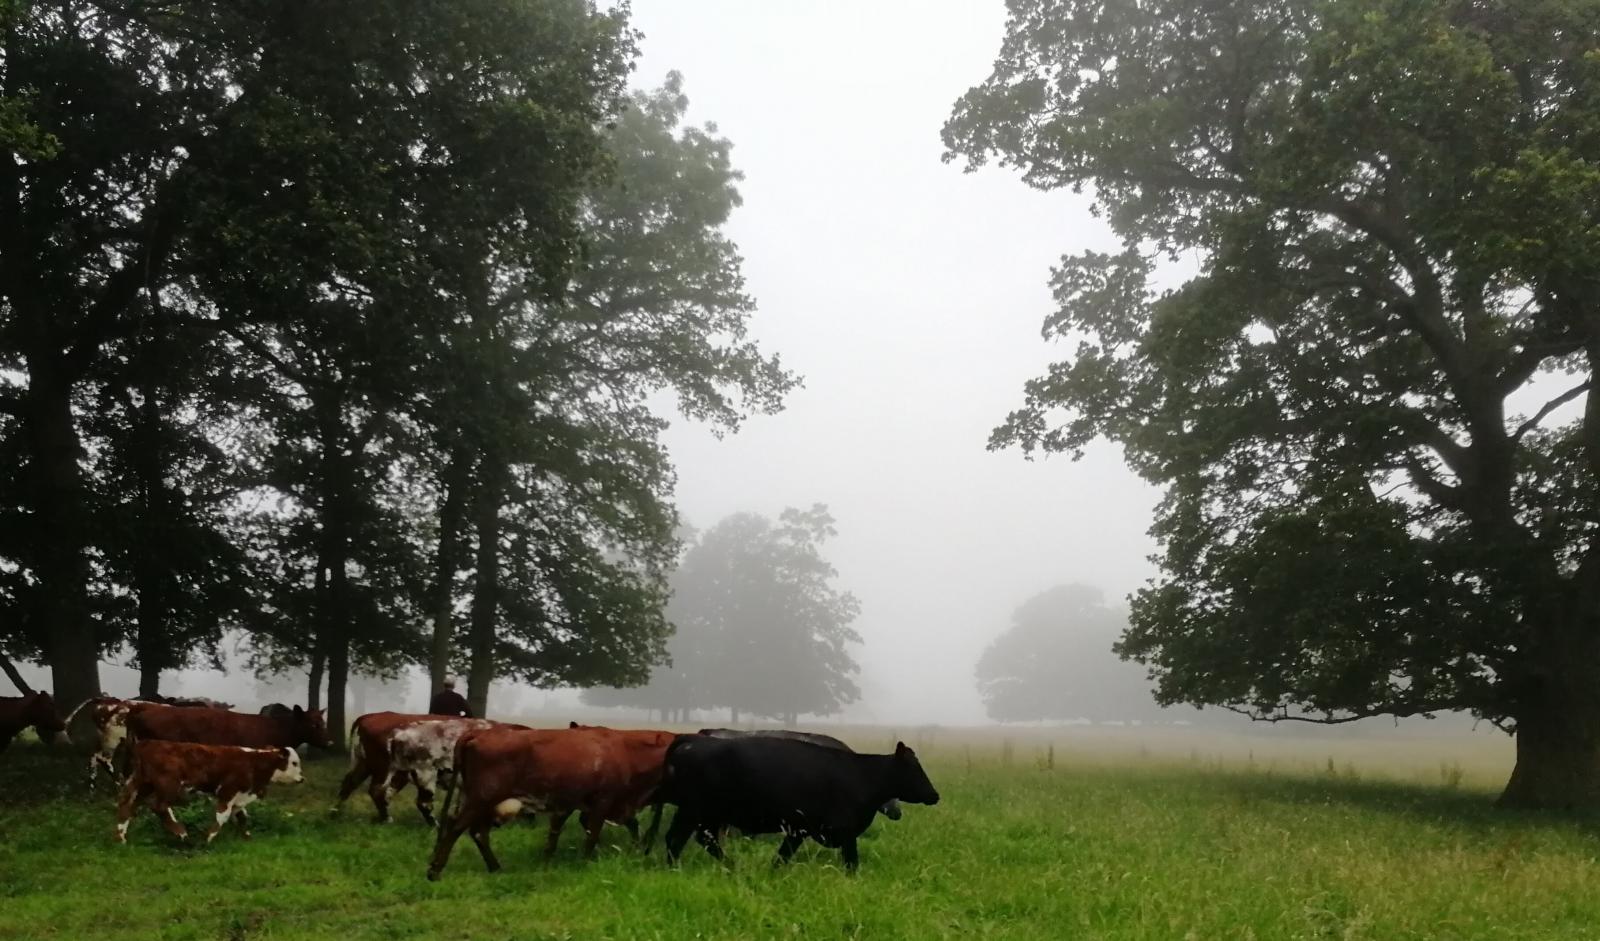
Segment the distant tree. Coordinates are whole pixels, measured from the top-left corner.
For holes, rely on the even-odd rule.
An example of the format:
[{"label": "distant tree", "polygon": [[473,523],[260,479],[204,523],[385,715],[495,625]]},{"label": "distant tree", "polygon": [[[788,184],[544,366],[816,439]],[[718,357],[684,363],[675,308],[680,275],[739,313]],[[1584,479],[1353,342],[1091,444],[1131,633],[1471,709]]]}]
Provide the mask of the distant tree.
[{"label": "distant tree", "polygon": [[729,707],[736,723],[741,712],[773,717],[792,724],[800,714],[831,714],[860,697],[852,676],[859,671],[847,647],[861,641],[851,625],[860,611],[856,598],[830,584],[838,574],[821,554],[822,543],[835,534],[832,517],[821,504],[806,510],[786,509],[777,521],[752,513],[733,514],[706,531],[684,555],[671,581],[672,663],[652,672],[649,683],[637,690],[598,690],[584,698],[593,705],[637,705],[674,712],[690,708]]},{"label": "distant tree", "polygon": [[[1156,667],[1160,701],[1218,704],[1264,718],[1336,722],[1464,709],[1516,732],[1517,761],[1501,803],[1529,807],[1600,806],[1600,401],[1592,384],[1600,350],[1600,78],[1600,4],[1592,0],[1092,0],[1015,0],[994,74],[960,100],[944,132],[950,155],[976,167],[995,154],[1040,189],[1093,187],[1099,209],[1127,243],[1122,253],[1068,257],[1053,278],[1060,310],[1046,321],[1046,335],[1076,343],[1076,354],[1027,386],[1027,403],[996,432],[992,444],[1075,453],[1100,435],[1118,442],[1136,470],[1167,489],[1156,524],[1165,576],[1137,596],[1120,652]],[[1160,254],[1199,260],[1200,274],[1166,294],[1149,286]]]},{"label": "distant tree", "polygon": [[1154,697],[1153,687],[1144,668],[1121,661],[1112,650],[1128,623],[1126,612],[1107,607],[1099,590],[1078,585],[1062,585],[1031,597],[1013,613],[1011,626],[988,646],[975,666],[978,685],[988,716],[998,721],[1087,719],[1095,722],[1167,719]]}]

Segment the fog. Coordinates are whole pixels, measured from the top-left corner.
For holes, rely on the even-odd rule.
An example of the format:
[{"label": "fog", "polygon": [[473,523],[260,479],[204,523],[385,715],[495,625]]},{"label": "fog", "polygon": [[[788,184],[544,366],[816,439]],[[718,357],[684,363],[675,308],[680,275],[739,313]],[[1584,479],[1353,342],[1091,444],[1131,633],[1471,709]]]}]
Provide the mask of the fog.
[{"label": "fog", "polygon": [[679,468],[679,507],[688,520],[702,527],[738,509],[774,513],[786,505],[829,504],[840,530],[828,550],[843,585],[859,596],[863,700],[845,714],[860,721],[978,722],[984,718],[972,679],[975,660],[1026,597],[1065,580],[1099,585],[1110,598],[1127,594],[1150,576],[1148,527],[1157,493],[1126,469],[1112,446],[1098,447],[1082,460],[1025,461],[1018,452],[987,452],[988,431],[1021,401],[1021,385],[1060,352],[1040,341],[1039,326],[1051,308],[1048,269],[1064,253],[1116,244],[1081,196],[1037,193],[1002,168],[969,175],[941,162],[940,128],[957,96],[985,76],[1003,34],[1004,4],[968,2],[826,3],[656,0],[634,4],[635,21],[646,35],[638,82],[655,84],[671,68],[683,70],[695,118],[717,122],[747,178],[731,230],[744,252],[750,288],[762,306],[754,333],[806,379],[781,415],[752,419],[740,433],[720,441],[693,425],[678,423],[667,438]]},{"label": "fog", "polygon": [[[988,432],[1021,400],[1021,385],[1060,352],[1041,342],[1038,326],[1051,308],[1048,269],[1061,254],[1116,244],[1080,196],[1034,192],[1003,168],[970,175],[941,162],[940,128],[957,96],[985,76],[1003,33],[1004,3],[965,0],[852,3],[809,0],[637,0],[633,22],[645,34],[636,85],[655,86],[673,69],[683,72],[693,120],[716,122],[747,179],[730,232],[743,250],[749,289],[761,304],[754,335],[806,381],[779,415],[752,418],[738,434],[719,440],[692,423],[676,421],[667,439],[679,471],[678,504],[686,521],[701,528],[742,509],[773,515],[786,506],[829,505],[840,533],[827,547],[842,586],[861,599],[860,700],[842,716],[853,721],[963,723],[984,721],[973,679],[974,662],[1024,599],[1059,582],[1080,582],[1120,599],[1152,574],[1148,528],[1156,494],[1125,468],[1113,447],[1097,447],[1082,460],[1025,461],[1018,452],[988,453]],[[165,692],[258,702],[256,680],[235,665],[230,676],[195,670],[166,680]],[[493,712],[575,702],[575,693],[497,690]],[[137,687],[132,672],[104,666],[106,691],[128,695]],[[405,694],[421,709],[424,684],[418,674]]]}]

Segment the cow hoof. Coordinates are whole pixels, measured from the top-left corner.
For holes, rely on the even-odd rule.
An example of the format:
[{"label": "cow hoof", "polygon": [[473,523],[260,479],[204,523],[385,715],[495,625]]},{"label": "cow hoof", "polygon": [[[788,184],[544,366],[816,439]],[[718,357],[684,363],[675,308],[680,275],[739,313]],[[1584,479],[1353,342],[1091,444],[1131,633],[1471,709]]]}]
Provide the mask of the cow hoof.
[{"label": "cow hoof", "polygon": [[431,882],[438,882],[441,876],[441,872],[438,870],[430,868],[427,872],[427,880]]}]

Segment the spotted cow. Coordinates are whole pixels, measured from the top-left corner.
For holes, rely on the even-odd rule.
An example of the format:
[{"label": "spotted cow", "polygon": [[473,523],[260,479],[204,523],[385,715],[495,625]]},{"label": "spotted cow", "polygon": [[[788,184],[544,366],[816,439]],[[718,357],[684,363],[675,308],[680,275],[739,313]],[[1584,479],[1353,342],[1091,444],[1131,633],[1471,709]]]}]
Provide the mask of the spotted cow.
[{"label": "spotted cow", "polygon": [[117,810],[116,842],[124,844],[132,816],[140,804],[148,805],[169,832],[182,840],[187,840],[187,830],[174,816],[173,807],[195,793],[209,794],[214,800],[214,823],[207,833],[206,842],[211,842],[230,818],[236,818],[242,838],[249,839],[247,806],[262,796],[270,783],[297,784],[304,781],[300,757],[293,747],[250,747],[142,740],[133,744],[131,773],[123,788]]},{"label": "spotted cow", "polygon": [[452,718],[432,718],[409,723],[393,730],[388,739],[388,774],[384,776],[381,798],[375,793],[373,799],[383,819],[388,819],[388,801],[409,780],[416,788],[416,807],[429,826],[436,826],[433,810],[433,798],[440,775],[451,772],[454,751],[458,740],[464,733],[494,727],[497,723],[484,719]]}]

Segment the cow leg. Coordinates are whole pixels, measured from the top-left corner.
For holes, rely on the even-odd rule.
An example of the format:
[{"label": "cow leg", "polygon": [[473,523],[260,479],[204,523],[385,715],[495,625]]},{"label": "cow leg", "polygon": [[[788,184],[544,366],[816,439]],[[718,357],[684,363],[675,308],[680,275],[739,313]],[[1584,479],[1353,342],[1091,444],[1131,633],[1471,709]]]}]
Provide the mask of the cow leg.
[{"label": "cow leg", "polygon": [[666,834],[665,841],[667,863],[672,864],[676,863],[689,837],[696,829],[695,823],[684,809],[680,808],[675,814]]},{"label": "cow leg", "polygon": [[412,781],[416,789],[415,803],[417,808],[427,825],[431,828],[437,826],[437,822],[433,814],[433,801],[437,774],[432,768],[412,773]]},{"label": "cow leg", "polygon": [[631,815],[623,820],[622,824],[629,833],[631,838],[635,844],[639,843],[641,837],[639,823],[638,819],[636,815]]},{"label": "cow leg", "polygon": [[700,828],[695,834],[697,840],[713,858],[720,862],[728,862],[725,855],[718,836],[718,830],[710,828]]},{"label": "cow leg", "polygon": [[388,804],[390,795],[397,789],[393,788],[391,778],[387,775],[382,776],[373,776],[368,787],[369,796],[377,812],[377,822],[386,823],[391,821]]},{"label": "cow leg", "polygon": [[165,799],[155,801],[151,808],[161,821],[164,827],[181,841],[187,841],[187,830],[176,818],[171,805]]},{"label": "cow leg", "polygon": [[462,834],[467,829],[468,811],[472,809],[469,805],[461,808],[454,817],[444,822],[439,830],[434,853],[427,871],[427,878],[431,881],[437,881],[448,860],[454,845]]},{"label": "cow leg", "polygon": [[127,830],[138,804],[148,795],[148,789],[144,787],[135,778],[130,778],[124,787],[118,803],[116,835],[115,839],[116,843],[125,843]]},{"label": "cow leg", "polygon": [[774,861],[774,868],[788,863],[805,838],[803,834],[792,832],[785,834]]},{"label": "cow leg", "polygon": [[244,807],[254,800],[254,795],[247,792],[241,792],[224,797],[219,793],[215,813],[215,823],[208,832],[206,840],[208,844],[216,837],[232,815],[236,813],[240,815],[239,827],[245,839],[249,838],[246,813]]},{"label": "cow leg", "polygon": [[242,839],[249,840],[251,836],[249,829],[250,818],[246,810],[242,805],[235,809],[234,818],[238,827]]},{"label": "cow leg", "polygon": [[490,835],[492,828],[491,822],[486,820],[471,829],[470,835],[480,852],[488,872],[493,873],[500,871],[502,867],[492,850],[490,843]]},{"label": "cow leg", "polygon": [[351,764],[341,781],[336,802],[332,809],[335,813],[340,810],[348,799],[370,774],[362,747],[358,738],[351,750]]},{"label": "cow leg", "polygon": [[851,837],[841,843],[841,853],[846,870],[852,874],[858,871],[859,859],[857,841],[855,837]]},{"label": "cow leg", "polygon": [[[547,860],[553,859],[557,852],[560,835],[572,812],[567,810],[566,812],[551,812],[550,817],[544,857]],[[580,819],[586,831],[590,823],[588,814],[583,814]]]},{"label": "cow leg", "polygon": [[589,814],[589,820],[585,823],[586,837],[583,852],[584,858],[590,860],[595,858],[599,841],[606,822],[606,815],[598,810]]}]

